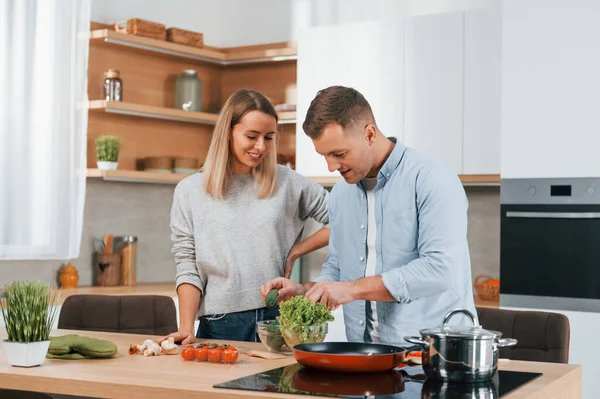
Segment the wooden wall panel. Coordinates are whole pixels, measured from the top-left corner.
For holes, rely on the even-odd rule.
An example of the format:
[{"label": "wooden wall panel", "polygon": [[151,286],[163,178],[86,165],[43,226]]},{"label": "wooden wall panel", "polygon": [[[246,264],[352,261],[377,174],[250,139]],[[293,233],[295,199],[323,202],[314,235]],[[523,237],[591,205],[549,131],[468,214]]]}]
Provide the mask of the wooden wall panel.
[{"label": "wooden wall panel", "polygon": [[295,132],[296,124],[286,124],[284,125],[280,125],[279,132],[278,130],[279,138],[277,144],[277,151],[279,154],[290,155],[295,155],[295,145],[296,139]]},{"label": "wooden wall panel", "polygon": [[90,46],[88,77],[88,95],[90,100],[102,99],[104,74],[109,69],[119,69],[123,83],[123,93],[124,101],[141,104],[165,107],[174,107],[175,91],[175,81],[180,72],[187,69],[195,69],[203,83],[203,112],[218,112],[221,104],[220,68],[214,65],[170,57],[164,57],[157,53],[142,51],[127,47],[94,42]]},{"label": "wooden wall panel", "polygon": [[96,157],[94,141],[99,135],[108,134],[117,136],[122,139],[119,160],[119,169],[132,170],[139,169],[138,160],[150,156],[195,157],[204,160],[211,140],[213,126],[202,125],[179,122],[164,121],[156,119],[144,118],[106,113],[89,113],[88,132],[88,162],[88,168],[96,168]]},{"label": "wooden wall panel", "polygon": [[296,61],[287,61],[285,62],[261,63],[238,66],[229,66],[221,71],[221,96],[223,103],[231,93],[240,88],[246,88],[253,89],[267,96],[274,104],[291,103],[296,104],[295,94],[296,90]]}]

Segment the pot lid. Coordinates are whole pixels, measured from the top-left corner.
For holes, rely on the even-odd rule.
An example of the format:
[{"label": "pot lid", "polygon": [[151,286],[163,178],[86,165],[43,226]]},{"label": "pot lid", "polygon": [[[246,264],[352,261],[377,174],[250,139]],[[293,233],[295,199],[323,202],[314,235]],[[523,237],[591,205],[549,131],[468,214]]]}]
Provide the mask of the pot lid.
[{"label": "pot lid", "polygon": [[[475,323],[475,318],[472,313],[467,310],[462,309],[458,309],[449,312],[445,317],[442,325],[438,327],[420,330],[422,335],[426,335],[442,337],[473,339],[489,339],[500,338],[502,334],[499,332],[491,330],[487,330]],[[450,325],[448,324],[451,318],[457,314],[464,314],[469,318],[472,324],[471,326],[459,325]]]}]

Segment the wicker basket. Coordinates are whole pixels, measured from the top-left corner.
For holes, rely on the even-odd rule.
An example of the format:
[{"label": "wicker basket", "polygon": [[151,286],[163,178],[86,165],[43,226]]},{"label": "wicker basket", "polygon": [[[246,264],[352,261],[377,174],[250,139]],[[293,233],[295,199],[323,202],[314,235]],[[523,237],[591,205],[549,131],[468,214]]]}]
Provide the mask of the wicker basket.
[{"label": "wicker basket", "polygon": [[129,34],[151,38],[161,40],[166,40],[166,34],[165,25],[136,18],[135,18],[124,21],[120,21],[114,24],[114,28],[117,32]]},{"label": "wicker basket", "polygon": [[474,287],[480,299],[490,301],[499,301],[499,291],[500,287],[499,280],[493,278],[487,275],[478,275],[475,280]]},{"label": "wicker basket", "polygon": [[167,41],[200,48],[204,46],[203,38],[203,34],[185,30],[176,28],[168,28],[166,32]]}]

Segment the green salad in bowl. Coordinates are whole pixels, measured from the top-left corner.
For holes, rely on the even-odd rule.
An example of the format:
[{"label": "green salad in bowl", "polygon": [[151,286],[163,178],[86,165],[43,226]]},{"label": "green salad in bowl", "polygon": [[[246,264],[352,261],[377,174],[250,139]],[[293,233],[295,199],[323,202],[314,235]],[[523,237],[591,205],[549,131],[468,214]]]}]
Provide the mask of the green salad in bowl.
[{"label": "green salad in bowl", "polygon": [[318,303],[313,303],[303,296],[296,296],[289,300],[279,303],[280,315],[276,318],[279,323],[281,333],[288,347],[292,348],[296,345],[304,343],[321,342],[324,340],[328,330],[327,323],[334,320],[333,315],[325,305]]}]

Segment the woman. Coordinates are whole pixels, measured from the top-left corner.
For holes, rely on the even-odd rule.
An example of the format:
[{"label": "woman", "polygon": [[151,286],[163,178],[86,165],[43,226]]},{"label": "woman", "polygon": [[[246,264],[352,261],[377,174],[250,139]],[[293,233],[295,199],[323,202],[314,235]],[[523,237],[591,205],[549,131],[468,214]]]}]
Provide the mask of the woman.
[{"label": "woman", "polygon": [[[239,89],[228,98],[218,118],[203,170],[181,181],[176,188],[171,214],[172,249],[177,265],[176,281],[179,304],[180,326],[179,331],[170,335],[185,345],[194,342],[196,338],[247,341],[256,341],[256,322],[276,318],[277,309],[266,309],[260,293],[260,285],[276,277],[289,276],[294,261],[301,256],[327,245],[330,229],[324,228],[302,242],[298,243],[305,221],[310,218],[327,225],[327,191],[317,184],[276,163],[276,140],[278,116],[272,104],[261,94],[253,90]],[[200,319],[198,331],[194,333],[194,323],[198,315]]]}]

